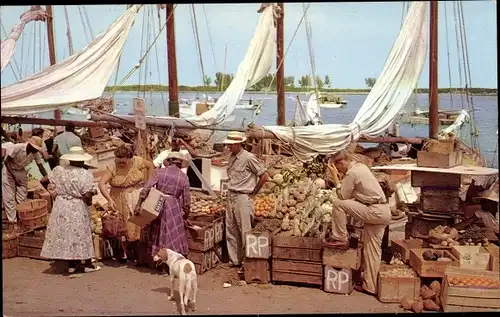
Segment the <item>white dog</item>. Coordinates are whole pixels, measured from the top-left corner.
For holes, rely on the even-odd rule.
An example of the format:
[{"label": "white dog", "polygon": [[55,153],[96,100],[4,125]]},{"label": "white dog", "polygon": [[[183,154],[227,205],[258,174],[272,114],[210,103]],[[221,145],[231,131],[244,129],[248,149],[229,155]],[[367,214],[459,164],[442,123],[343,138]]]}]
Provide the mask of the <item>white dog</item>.
[{"label": "white dog", "polygon": [[169,267],[170,283],[170,295],[168,296],[168,300],[173,300],[174,281],[176,277],[179,278],[179,287],[178,289],[180,298],[181,312],[184,316],[186,314],[185,307],[187,307],[190,295],[192,290],[192,298],[191,302],[192,310],[195,311],[197,307],[195,307],[197,291],[197,276],[193,262],[187,259],[182,255],[172,250],[163,247],[153,258],[154,262],[165,263]]}]

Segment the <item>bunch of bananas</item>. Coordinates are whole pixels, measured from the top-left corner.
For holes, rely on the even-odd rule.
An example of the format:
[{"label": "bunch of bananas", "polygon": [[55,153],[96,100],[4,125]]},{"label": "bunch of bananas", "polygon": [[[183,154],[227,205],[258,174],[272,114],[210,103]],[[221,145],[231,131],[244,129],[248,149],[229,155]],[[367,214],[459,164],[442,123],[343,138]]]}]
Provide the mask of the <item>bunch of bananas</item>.
[{"label": "bunch of bananas", "polygon": [[302,174],[300,171],[293,169],[289,169],[291,170],[286,170],[282,173],[283,177],[283,183],[286,184],[290,184],[294,182],[295,180],[299,180],[301,178]]},{"label": "bunch of bananas", "polygon": [[323,162],[319,162],[315,160],[314,161],[305,163],[305,165],[304,167],[306,171],[307,175],[314,174],[321,177],[325,172],[325,165]]}]

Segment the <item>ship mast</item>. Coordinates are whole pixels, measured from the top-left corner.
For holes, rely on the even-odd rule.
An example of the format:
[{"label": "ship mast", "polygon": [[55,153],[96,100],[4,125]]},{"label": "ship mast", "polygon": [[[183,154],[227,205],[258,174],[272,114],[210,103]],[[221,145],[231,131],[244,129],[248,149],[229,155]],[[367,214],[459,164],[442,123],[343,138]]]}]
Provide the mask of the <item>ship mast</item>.
[{"label": "ship mast", "polygon": [[277,20],[277,67],[278,67],[276,76],[277,98],[277,125],[286,125],[286,109],[285,102],[284,79],[284,3],[278,3],[278,6],[280,9]]},{"label": "ship mast", "polygon": [[[47,36],[48,40],[49,58],[50,64],[51,66],[55,64],[56,64],[55,43],[54,39],[53,18],[52,6],[50,5],[46,5],[47,21]],[[61,119],[61,111],[58,109],[54,111],[54,117],[57,121]]]},{"label": "ship mast", "polygon": [[178,85],[177,70],[176,52],[175,31],[174,8],[173,3],[166,4],[166,11],[167,25],[166,29],[167,43],[168,74],[169,105],[169,111],[168,115],[174,117],[179,117]]},{"label": "ship mast", "polygon": [[438,115],[439,102],[438,99],[438,0],[430,0],[430,35],[429,41],[430,41],[429,64],[429,138],[437,139],[438,135],[439,122]]}]

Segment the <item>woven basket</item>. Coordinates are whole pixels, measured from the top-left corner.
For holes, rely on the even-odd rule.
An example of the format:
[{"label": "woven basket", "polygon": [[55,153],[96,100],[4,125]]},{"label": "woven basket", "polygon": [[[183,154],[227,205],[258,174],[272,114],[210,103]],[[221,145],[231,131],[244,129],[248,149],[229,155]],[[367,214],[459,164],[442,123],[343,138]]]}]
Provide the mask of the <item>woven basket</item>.
[{"label": "woven basket", "polygon": [[439,140],[429,139],[428,142],[427,146],[428,152],[438,153],[443,154],[449,154],[453,152],[454,148],[455,139],[443,140]]},{"label": "woven basket", "polygon": [[17,233],[18,232],[11,231],[11,232],[6,234],[2,234],[2,259],[7,259],[11,258],[16,257],[18,253],[18,249],[19,239]]},{"label": "woven basket", "polygon": [[24,231],[28,231],[47,226],[48,218],[48,212],[47,208],[48,202],[44,199],[35,199],[33,200],[29,200],[17,205],[16,207],[21,225]]}]

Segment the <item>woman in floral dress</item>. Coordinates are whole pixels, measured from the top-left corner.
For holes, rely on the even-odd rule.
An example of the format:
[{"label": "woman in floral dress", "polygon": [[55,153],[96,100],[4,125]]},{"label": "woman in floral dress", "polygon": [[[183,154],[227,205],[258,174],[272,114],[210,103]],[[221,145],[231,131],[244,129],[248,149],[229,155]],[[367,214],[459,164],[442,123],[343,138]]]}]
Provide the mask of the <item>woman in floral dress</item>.
[{"label": "woman in floral dress", "polygon": [[[138,156],[134,156],[133,150],[125,146],[121,146],[115,150],[115,167],[108,169],[108,173],[102,176],[100,180],[99,187],[101,194],[108,200],[109,209],[118,212],[118,215],[126,229],[126,235],[120,237],[122,246],[123,253],[120,262],[127,262],[127,242],[134,242],[140,240],[141,227],[127,221],[132,215],[141,190],[144,183],[151,175],[154,169],[154,164]],[[107,183],[111,186],[108,193],[107,187]]]},{"label": "woman in floral dress", "polygon": [[92,264],[91,260],[94,256],[94,250],[91,227],[90,208],[92,204],[93,175],[90,171],[84,168],[85,161],[92,159],[91,155],[85,153],[82,147],[72,147],[69,152],[60,158],[70,161],[68,165],[56,166],[49,176],[49,180],[55,187],[56,196],[50,216],[41,253],[42,257],[52,259],[68,261],[68,273],[74,273],[78,264],[85,260],[84,272],[92,272],[101,268]]}]

